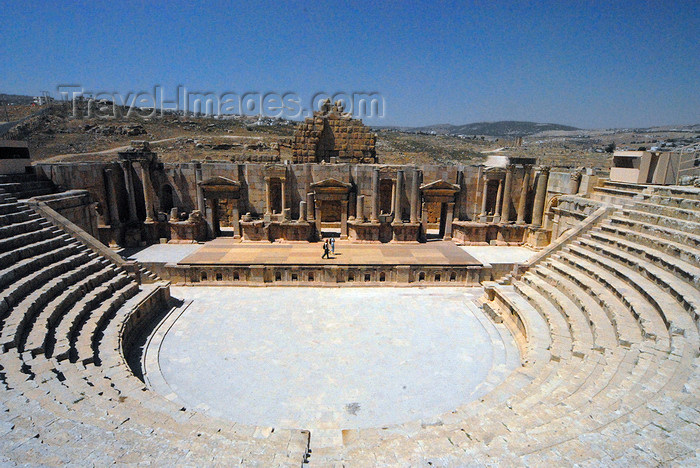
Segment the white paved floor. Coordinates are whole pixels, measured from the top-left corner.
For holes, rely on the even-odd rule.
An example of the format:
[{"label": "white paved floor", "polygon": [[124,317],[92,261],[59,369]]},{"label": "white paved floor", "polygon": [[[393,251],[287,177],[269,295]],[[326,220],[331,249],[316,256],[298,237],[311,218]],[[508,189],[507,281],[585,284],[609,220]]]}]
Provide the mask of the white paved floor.
[{"label": "white paved floor", "polygon": [[160,337],[150,342],[147,357],[157,355],[157,365],[147,366],[147,379],[156,382],[154,389],[182,403],[240,423],[288,428],[339,429],[373,427],[419,419],[449,411],[484,394],[501,381],[519,364],[517,349],[502,325],[495,326],[471,301],[482,293],[482,288],[273,288],[171,287],[173,297],[194,301],[179,318],[159,331]]},{"label": "white paved floor", "polygon": [[510,246],[461,246],[459,247],[481,262],[491,264],[496,263],[523,263],[538,252],[524,247]]},{"label": "white paved floor", "polygon": [[154,244],[143,248],[135,249],[126,249],[123,254],[128,260],[135,260],[144,263],[176,263],[200,249],[203,244]]}]

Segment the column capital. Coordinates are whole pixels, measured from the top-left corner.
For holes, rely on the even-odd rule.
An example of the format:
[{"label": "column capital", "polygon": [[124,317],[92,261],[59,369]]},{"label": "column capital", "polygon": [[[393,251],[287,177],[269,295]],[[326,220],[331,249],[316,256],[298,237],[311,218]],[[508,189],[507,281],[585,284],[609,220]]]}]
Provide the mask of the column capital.
[{"label": "column capital", "polygon": [[540,165],[538,169],[540,173],[546,174],[550,174],[549,173],[551,169],[551,166],[547,165]]}]

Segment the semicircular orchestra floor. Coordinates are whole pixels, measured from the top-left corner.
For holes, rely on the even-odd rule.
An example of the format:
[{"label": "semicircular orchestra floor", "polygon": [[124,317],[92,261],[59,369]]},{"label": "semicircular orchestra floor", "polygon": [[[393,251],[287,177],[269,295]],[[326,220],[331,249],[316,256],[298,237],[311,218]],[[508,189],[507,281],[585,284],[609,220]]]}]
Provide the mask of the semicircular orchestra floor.
[{"label": "semicircular orchestra floor", "polygon": [[520,364],[517,346],[504,326],[492,323],[472,302],[484,291],[480,288],[290,288],[172,287],[172,295],[188,304],[171,314],[157,330],[146,349],[146,378],[151,388],[187,406],[240,423],[284,428],[343,429],[375,427],[422,419],[450,411],[487,393]]}]

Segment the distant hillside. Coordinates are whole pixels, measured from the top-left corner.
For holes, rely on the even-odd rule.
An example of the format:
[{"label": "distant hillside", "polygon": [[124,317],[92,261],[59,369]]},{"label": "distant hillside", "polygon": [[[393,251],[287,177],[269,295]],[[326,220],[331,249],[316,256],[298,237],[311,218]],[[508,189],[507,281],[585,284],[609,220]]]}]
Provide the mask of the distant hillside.
[{"label": "distant hillside", "polygon": [[27,105],[32,104],[34,98],[30,96],[18,95],[0,93],[0,103],[3,103],[15,105]]},{"label": "distant hillside", "polygon": [[469,135],[504,136],[525,136],[534,134],[545,131],[550,131],[555,130],[566,131],[579,130],[575,127],[550,123],[541,123],[522,121],[501,121],[497,122],[481,122],[462,125],[440,124],[422,127],[397,127],[398,130],[410,132],[424,132],[428,133],[433,132],[440,134],[459,135]]}]

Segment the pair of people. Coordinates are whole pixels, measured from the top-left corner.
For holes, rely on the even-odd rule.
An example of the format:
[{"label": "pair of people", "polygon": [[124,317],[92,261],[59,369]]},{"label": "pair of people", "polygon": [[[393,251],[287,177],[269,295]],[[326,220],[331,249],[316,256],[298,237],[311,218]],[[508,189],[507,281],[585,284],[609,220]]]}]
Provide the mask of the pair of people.
[{"label": "pair of people", "polygon": [[330,259],[330,253],[335,253],[334,249],[335,247],[335,242],[334,238],[329,239],[331,240],[327,239],[324,242],[323,248],[324,252],[321,259],[326,258]]}]

